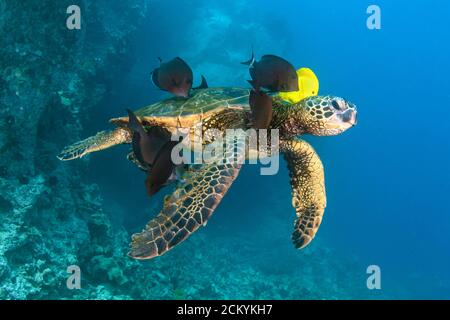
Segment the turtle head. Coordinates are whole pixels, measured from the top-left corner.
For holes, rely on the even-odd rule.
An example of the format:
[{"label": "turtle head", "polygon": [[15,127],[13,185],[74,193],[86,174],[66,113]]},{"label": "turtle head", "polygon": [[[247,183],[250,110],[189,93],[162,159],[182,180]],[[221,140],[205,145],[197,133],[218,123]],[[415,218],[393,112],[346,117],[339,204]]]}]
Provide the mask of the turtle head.
[{"label": "turtle head", "polygon": [[319,136],[330,136],[337,135],[356,125],[357,123],[357,111],[355,105],[339,97],[327,96],[315,96],[313,97],[306,98],[294,105],[295,115],[296,113],[295,120],[299,122],[303,133],[307,133]]}]

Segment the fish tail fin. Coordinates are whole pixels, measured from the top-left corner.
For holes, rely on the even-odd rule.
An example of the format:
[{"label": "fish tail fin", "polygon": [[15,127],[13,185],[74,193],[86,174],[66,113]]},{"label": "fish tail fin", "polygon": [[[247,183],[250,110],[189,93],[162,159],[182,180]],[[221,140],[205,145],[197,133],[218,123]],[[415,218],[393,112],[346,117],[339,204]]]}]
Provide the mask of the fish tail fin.
[{"label": "fish tail fin", "polygon": [[157,68],[155,69],[151,72],[151,74],[152,80],[155,86],[157,86],[159,89],[159,83],[158,79],[159,75],[159,69]]},{"label": "fish tail fin", "polygon": [[201,77],[201,84],[197,87],[193,88],[194,90],[197,89],[204,89],[208,88],[208,84],[205,77],[202,74]]},{"label": "fish tail fin", "polygon": [[129,109],[125,110],[127,111],[129,118],[128,124],[128,128],[135,132],[144,133],[145,133],[144,129],[142,125],[134,113]]},{"label": "fish tail fin", "polygon": [[252,52],[251,57],[248,61],[242,62],[241,63],[241,64],[250,66],[251,67],[254,63],[255,62],[254,53],[253,46],[252,48]]}]

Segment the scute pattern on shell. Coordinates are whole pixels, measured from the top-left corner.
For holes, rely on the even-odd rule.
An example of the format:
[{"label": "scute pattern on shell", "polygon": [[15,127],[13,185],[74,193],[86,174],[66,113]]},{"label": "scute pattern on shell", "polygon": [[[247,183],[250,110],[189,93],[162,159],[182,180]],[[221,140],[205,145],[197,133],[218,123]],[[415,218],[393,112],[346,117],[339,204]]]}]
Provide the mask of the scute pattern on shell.
[{"label": "scute pattern on shell", "polygon": [[219,107],[231,107],[236,106],[246,108],[248,108],[248,99],[250,91],[249,89],[239,88],[224,88],[210,88],[194,90],[192,96],[188,99],[176,97],[172,97],[140,109],[135,112],[138,117],[155,116],[173,116],[175,117],[201,113],[213,110]]}]

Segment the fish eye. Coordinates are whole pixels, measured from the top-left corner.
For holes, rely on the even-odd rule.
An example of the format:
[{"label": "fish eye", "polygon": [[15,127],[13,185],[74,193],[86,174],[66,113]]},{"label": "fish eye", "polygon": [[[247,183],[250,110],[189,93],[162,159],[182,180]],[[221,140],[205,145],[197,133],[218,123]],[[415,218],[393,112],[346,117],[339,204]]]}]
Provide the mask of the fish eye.
[{"label": "fish eye", "polygon": [[334,109],[339,110],[340,110],[340,107],[337,101],[336,100],[332,100],[332,103],[331,104]]}]

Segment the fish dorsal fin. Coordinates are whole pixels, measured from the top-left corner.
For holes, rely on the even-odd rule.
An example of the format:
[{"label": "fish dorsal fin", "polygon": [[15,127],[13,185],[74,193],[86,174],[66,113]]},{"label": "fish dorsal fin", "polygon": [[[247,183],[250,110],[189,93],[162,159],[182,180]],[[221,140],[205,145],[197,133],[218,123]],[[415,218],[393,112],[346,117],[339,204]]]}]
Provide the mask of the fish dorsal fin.
[{"label": "fish dorsal fin", "polygon": [[199,89],[204,89],[208,88],[208,85],[206,79],[202,74],[201,77],[201,84],[197,87],[193,88],[194,90]]},{"label": "fish dorsal fin", "polygon": [[126,109],[127,112],[129,117],[128,126],[128,128],[135,132],[137,132],[140,134],[145,134],[145,131],[141,123],[134,113],[129,109]]},{"label": "fish dorsal fin", "polygon": [[275,59],[282,59],[281,57],[271,54],[266,54],[262,56],[261,59],[261,60],[270,58]]},{"label": "fish dorsal fin", "polygon": [[280,98],[291,103],[296,103],[308,97],[317,96],[319,91],[319,81],[317,77],[311,69],[307,68],[302,68],[297,70],[298,79],[299,85],[299,91],[291,92],[281,92],[279,95]]},{"label": "fish dorsal fin", "polygon": [[177,60],[181,63],[185,65],[189,68],[191,67],[187,64],[187,63],[186,61],[179,57],[175,57],[177,58],[174,58],[174,60]]}]

